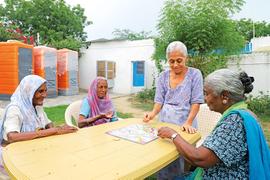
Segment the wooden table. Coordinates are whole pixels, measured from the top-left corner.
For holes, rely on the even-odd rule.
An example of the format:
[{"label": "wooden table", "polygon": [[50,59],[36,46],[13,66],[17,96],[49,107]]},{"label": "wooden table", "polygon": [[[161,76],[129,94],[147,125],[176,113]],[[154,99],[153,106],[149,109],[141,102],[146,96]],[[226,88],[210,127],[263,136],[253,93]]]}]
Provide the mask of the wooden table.
[{"label": "wooden table", "polygon": [[[82,129],[75,133],[43,138],[27,141],[14,143],[9,145],[3,149],[3,158],[5,167],[9,174],[12,178],[22,180],[26,179],[53,180],[64,180],[97,179],[142,179],[156,172],[179,157],[179,155],[173,143],[169,140],[160,138],[147,144],[143,145],[114,137],[104,133],[110,130],[126,126],[132,124],[142,123],[142,119],[131,118],[115,122]],[[200,135],[197,133],[193,135],[179,132],[189,143],[194,144],[200,139]],[[153,122],[149,124],[155,127],[168,126],[179,131],[180,127],[167,123]]]}]

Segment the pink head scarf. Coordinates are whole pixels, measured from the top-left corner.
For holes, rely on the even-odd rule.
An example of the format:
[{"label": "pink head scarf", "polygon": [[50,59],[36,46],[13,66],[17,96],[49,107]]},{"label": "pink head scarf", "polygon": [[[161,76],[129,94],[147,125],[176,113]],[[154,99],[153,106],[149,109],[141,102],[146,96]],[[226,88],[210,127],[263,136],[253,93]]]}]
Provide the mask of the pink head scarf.
[{"label": "pink head scarf", "polygon": [[[102,77],[97,77],[91,84],[88,91],[88,98],[87,96],[88,101],[91,111],[89,115],[89,117],[94,117],[100,114],[102,114],[106,113],[110,111],[114,112],[114,110],[111,99],[109,98],[108,91],[103,99],[100,99],[97,95],[97,89],[98,83],[100,80],[104,80],[107,81],[106,78]],[[111,119],[100,119],[96,121],[92,124],[95,125],[105,123],[109,121]]]}]

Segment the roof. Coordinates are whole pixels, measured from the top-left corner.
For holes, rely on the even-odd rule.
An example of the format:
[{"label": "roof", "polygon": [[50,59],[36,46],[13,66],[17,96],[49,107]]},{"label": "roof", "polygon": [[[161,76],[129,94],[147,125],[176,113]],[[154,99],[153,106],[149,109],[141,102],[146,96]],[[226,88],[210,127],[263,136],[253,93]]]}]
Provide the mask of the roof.
[{"label": "roof", "polygon": [[104,38],[100,38],[98,39],[97,39],[89,41],[91,43],[101,42],[105,42],[118,41],[125,41],[128,39],[108,39]]},{"label": "roof", "polygon": [[105,42],[120,41],[135,41],[146,40],[151,39],[153,38],[144,39],[136,40],[132,40],[121,38],[105,39],[107,38],[101,38],[99,39],[88,41],[88,43],[94,43],[101,42]]}]

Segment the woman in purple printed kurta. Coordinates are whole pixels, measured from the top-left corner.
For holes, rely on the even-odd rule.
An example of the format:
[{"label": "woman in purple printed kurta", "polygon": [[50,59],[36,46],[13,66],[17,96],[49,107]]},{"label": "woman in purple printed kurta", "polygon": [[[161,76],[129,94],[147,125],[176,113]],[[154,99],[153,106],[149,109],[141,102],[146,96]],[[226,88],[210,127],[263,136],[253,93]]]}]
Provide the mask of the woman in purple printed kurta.
[{"label": "woman in purple printed kurta", "polygon": [[[166,122],[176,124],[180,126],[182,130],[188,133],[196,133],[197,123],[196,116],[199,110],[200,104],[204,102],[203,91],[203,78],[200,70],[186,66],[187,56],[187,48],[182,42],[176,41],[169,44],[166,51],[167,58],[170,66],[170,70],[165,71],[161,73],[156,85],[155,104],[153,110],[145,115],[144,122],[147,122],[151,120],[159,113],[159,121]],[[158,179],[171,179],[176,176],[182,174],[184,167],[183,158],[180,158],[169,165],[158,173]]]},{"label": "woman in purple printed kurta", "polygon": [[[204,102],[203,97],[202,83],[203,83],[201,72],[197,69],[189,67],[187,70],[186,74],[182,83],[177,85],[176,88],[172,89],[169,81],[170,77],[170,70],[163,72],[160,76],[158,80],[156,88],[155,103],[162,104],[163,106],[160,111],[159,120],[163,122],[167,122],[179,125],[183,125],[188,119],[192,105],[197,105]],[[197,122],[195,117],[193,115],[194,119],[191,119],[189,124],[196,128],[197,128]]]}]

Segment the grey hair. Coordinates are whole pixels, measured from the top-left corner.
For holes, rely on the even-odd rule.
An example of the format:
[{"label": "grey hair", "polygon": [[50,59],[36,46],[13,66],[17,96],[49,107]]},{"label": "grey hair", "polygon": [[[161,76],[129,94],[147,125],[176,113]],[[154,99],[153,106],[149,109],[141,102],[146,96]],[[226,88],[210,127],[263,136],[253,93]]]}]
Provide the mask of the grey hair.
[{"label": "grey hair", "polygon": [[166,52],[166,56],[167,60],[170,52],[171,53],[173,51],[178,50],[182,53],[187,57],[188,54],[186,45],[183,43],[179,41],[175,41],[171,42],[167,47]]},{"label": "grey hair", "polygon": [[229,99],[233,100],[234,102],[238,102],[244,100],[245,98],[244,94],[245,92],[245,88],[243,84],[240,79],[240,73],[237,72],[229,69],[221,69],[217,70],[208,75],[205,79],[204,85],[210,87],[208,88],[212,89],[214,94],[217,95],[221,95],[222,92],[225,91],[229,92]]}]

